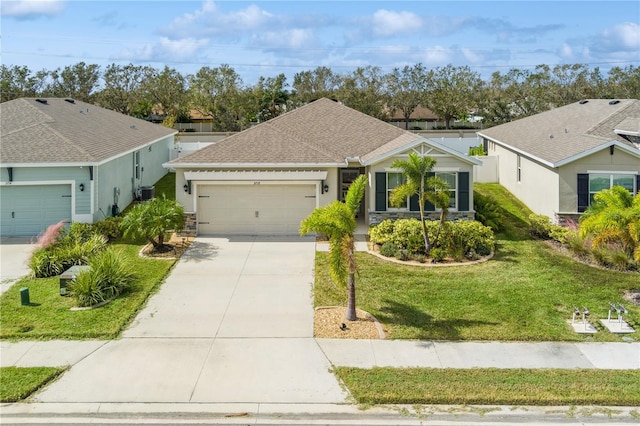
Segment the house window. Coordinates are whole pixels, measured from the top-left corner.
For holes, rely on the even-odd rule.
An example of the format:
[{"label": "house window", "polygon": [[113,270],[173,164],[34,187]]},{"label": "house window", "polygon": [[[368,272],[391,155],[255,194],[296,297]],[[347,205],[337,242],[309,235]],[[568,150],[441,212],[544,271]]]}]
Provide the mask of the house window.
[{"label": "house window", "polygon": [[450,201],[449,206],[450,209],[457,209],[457,184],[456,186],[457,181],[456,176],[457,178],[457,173],[451,172],[437,172],[435,177],[438,177],[445,181],[449,186]]},{"label": "house window", "polygon": [[635,184],[636,176],[629,174],[601,173],[593,173],[589,175],[589,198],[590,204],[592,204],[595,194],[603,190],[609,189],[613,186],[621,186],[627,189],[633,194],[635,193]]},{"label": "house window", "polygon": [[405,177],[402,173],[392,172],[388,172],[387,175],[387,209],[407,209],[408,201],[406,200],[399,206],[392,206],[390,200],[392,191],[399,186],[405,182]]},{"label": "house window", "polygon": [[517,182],[521,182],[521,157],[519,154],[517,157]]}]

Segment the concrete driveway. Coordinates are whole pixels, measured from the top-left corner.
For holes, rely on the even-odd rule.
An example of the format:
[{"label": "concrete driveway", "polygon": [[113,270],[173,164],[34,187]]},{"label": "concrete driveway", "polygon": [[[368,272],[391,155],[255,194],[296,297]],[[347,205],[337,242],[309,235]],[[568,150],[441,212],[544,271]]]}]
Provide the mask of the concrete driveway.
[{"label": "concrete driveway", "polygon": [[29,274],[30,270],[28,266],[28,262],[33,251],[37,246],[34,242],[37,237],[2,237],[0,240],[0,295],[10,288],[19,278]]},{"label": "concrete driveway", "polygon": [[313,337],[312,289],[315,248],[314,238],[206,238],[198,237],[163,285],[120,340],[108,342],[76,364],[62,377],[35,397],[40,402],[197,402],[224,403],[247,402],[270,403],[343,403],[347,397],[330,371],[331,365]]}]

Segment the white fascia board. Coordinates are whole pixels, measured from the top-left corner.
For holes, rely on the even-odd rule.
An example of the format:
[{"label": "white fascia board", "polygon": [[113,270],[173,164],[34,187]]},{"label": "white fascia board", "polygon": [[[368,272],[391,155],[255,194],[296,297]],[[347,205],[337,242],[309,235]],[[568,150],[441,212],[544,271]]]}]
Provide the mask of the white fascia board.
[{"label": "white fascia board", "polygon": [[208,171],[185,171],[184,175],[186,180],[197,181],[283,181],[316,181],[325,180],[327,176],[328,171],[310,170],[293,170],[289,171],[267,170],[212,170]]},{"label": "white fascia board", "polygon": [[163,167],[174,169],[199,169],[203,170],[210,169],[246,169],[250,168],[257,169],[267,169],[296,168],[303,168],[307,169],[312,168],[328,168],[341,167],[345,166],[345,163],[176,163],[169,162],[163,163]]},{"label": "white fascia board", "polygon": [[442,151],[464,162],[475,165],[481,165],[482,162],[472,157],[466,156],[456,151],[442,145],[432,139],[424,138],[420,138],[410,143],[367,161],[362,164],[365,166],[369,166],[380,162],[386,159],[399,154],[424,143],[433,147],[440,151]]},{"label": "white fascia board", "polygon": [[640,137],[640,132],[636,131],[614,129],[614,133],[621,135],[628,136],[633,136]]},{"label": "white fascia board", "polygon": [[[125,151],[106,159],[100,161],[95,164],[97,165],[102,165],[126,155],[136,152],[153,145],[158,142],[169,137],[175,135],[177,131],[169,135],[147,142],[132,149]],[[174,141],[175,144],[175,138]]]},{"label": "white fascia board", "polygon": [[615,140],[611,140],[595,147],[575,155],[562,160],[554,164],[554,167],[560,167],[582,158],[608,148],[611,146],[614,146],[629,154],[640,158],[640,150],[631,147],[621,142]]},{"label": "white fascia board", "polygon": [[549,167],[553,168],[557,167],[555,164],[548,161],[535,156],[527,152],[504,143],[496,139],[487,136],[482,134],[481,132],[476,133],[483,138],[491,141],[501,146],[521,155],[534,160],[548,166]]},{"label": "white fascia board", "polygon": [[96,166],[100,163],[92,162],[82,162],[80,163],[1,163],[0,167],[28,168],[53,167],[83,167]]}]

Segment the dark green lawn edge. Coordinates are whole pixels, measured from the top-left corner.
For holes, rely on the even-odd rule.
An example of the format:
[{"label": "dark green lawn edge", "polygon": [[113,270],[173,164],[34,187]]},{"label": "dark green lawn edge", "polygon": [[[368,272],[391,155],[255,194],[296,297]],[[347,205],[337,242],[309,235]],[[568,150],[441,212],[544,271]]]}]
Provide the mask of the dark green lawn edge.
[{"label": "dark green lawn edge", "polygon": [[0,368],[0,402],[6,403],[9,402],[17,402],[25,399],[35,392],[55,379],[64,372],[67,368],[43,367],[31,367],[27,368],[11,367]]},{"label": "dark green lawn edge", "polygon": [[574,405],[640,406],[640,370],[534,369],[440,369],[418,368],[379,368],[367,369],[339,367],[334,370],[336,375],[346,386],[358,404],[370,405],[397,404],[434,404],[525,405],[547,406]]}]

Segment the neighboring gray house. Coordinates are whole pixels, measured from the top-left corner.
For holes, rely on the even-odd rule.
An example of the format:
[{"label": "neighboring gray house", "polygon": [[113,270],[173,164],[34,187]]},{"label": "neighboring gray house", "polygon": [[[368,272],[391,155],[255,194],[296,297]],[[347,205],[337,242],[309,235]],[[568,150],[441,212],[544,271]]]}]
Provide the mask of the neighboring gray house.
[{"label": "neighboring gray house", "polygon": [[613,100],[603,99],[588,99],[478,132],[483,139],[488,154],[498,156],[499,183],[521,200],[535,213],[546,215],[555,221],[561,221],[566,217],[576,218],[589,207],[595,193],[615,185],[622,185],[635,195],[640,189],[640,100],[632,99]]},{"label": "neighboring gray house", "polygon": [[0,140],[0,236],[36,235],[52,224],[62,221],[93,222],[111,215],[142,195],[142,188],[153,184],[168,172],[161,165],[169,159],[169,150],[173,147],[175,130],[82,102],[60,98],[22,98],[0,104],[1,131]]},{"label": "neighboring gray house", "polygon": [[[213,145],[167,163],[166,167],[176,170],[176,198],[184,207],[199,234],[298,234],[301,221],[317,207],[325,205],[334,200],[343,200],[349,185],[360,174],[367,174],[369,182],[359,217],[368,224],[375,224],[388,217],[418,217],[418,206],[415,199],[408,199],[405,206],[396,209],[388,203],[388,193],[402,181],[402,174],[389,166],[395,159],[406,158],[410,151],[437,159],[435,172],[451,184],[451,218],[473,219],[473,167],[481,162],[429,139],[361,113],[329,99],[323,98],[231,136]],[[438,214],[431,206],[427,206],[434,217]]]}]

